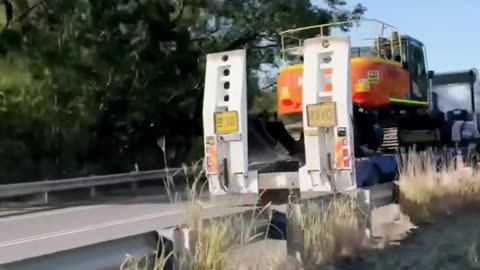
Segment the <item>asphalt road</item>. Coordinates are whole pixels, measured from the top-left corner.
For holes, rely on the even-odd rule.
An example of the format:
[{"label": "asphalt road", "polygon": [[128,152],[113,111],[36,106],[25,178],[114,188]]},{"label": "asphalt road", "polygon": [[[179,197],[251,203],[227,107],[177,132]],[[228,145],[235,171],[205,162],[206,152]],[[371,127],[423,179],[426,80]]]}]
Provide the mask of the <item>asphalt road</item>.
[{"label": "asphalt road", "polygon": [[[101,242],[152,231],[160,231],[166,228],[180,224],[185,223],[188,202],[170,203],[165,201],[163,197],[153,196],[121,203],[81,206],[0,218],[0,264],[16,261]],[[239,202],[219,200],[217,201],[207,201],[202,203],[204,210],[204,218],[210,218],[246,211],[249,207],[231,207]]]}]

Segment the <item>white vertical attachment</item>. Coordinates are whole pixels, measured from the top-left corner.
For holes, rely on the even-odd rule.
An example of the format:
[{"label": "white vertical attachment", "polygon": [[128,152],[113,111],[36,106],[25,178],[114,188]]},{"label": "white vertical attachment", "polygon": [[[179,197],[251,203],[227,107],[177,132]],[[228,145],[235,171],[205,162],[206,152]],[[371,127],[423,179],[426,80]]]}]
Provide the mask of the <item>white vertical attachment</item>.
[{"label": "white vertical attachment", "polygon": [[246,50],[236,50],[207,55],[203,111],[204,140],[205,150],[205,168],[209,183],[210,194],[217,195],[228,193],[258,193],[258,186],[256,181],[249,181],[248,172],[247,102],[246,91]]},{"label": "white vertical attachment", "polygon": [[345,191],[356,187],[354,168],[352,110],[352,101],[350,67],[350,37],[319,37],[305,40],[304,47],[303,102],[303,124],[304,128],[306,164],[300,170],[300,188],[302,192],[309,191]]}]

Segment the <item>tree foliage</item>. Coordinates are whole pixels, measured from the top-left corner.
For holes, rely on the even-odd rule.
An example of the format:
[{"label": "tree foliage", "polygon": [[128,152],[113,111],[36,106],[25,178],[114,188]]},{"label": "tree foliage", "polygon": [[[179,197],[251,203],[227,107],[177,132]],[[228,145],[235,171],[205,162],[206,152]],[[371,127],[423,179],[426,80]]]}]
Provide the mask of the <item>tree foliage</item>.
[{"label": "tree foliage", "polygon": [[252,93],[258,90],[258,71],[266,64],[274,65],[278,54],[279,32],[288,28],[329,22],[335,20],[361,17],[365,9],[360,5],[349,11],[344,0],[328,0],[320,7],[315,6],[308,0],[227,0],[16,0],[3,0],[0,16],[0,70],[0,183],[129,171],[137,164],[141,170],[164,167],[162,153],[157,140],[165,138],[169,163],[174,164],[201,156],[201,120],[205,57],[206,53],[243,48],[249,48],[249,89]]}]

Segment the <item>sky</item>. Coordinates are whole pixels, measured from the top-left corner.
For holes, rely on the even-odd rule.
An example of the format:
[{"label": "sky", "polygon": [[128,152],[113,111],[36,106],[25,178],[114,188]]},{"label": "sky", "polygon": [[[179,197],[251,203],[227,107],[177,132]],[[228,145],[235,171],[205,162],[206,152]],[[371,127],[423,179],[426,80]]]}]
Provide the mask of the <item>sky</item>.
[{"label": "sky", "polygon": [[[474,0],[396,0],[346,0],[350,6],[360,3],[367,8],[365,17],[380,20],[396,26],[401,34],[409,35],[423,42],[426,48],[429,69],[438,72],[443,72],[455,70],[463,70],[473,68],[480,68],[480,35],[478,31],[480,24],[480,0]],[[324,0],[311,0],[316,4],[323,5]]]}]

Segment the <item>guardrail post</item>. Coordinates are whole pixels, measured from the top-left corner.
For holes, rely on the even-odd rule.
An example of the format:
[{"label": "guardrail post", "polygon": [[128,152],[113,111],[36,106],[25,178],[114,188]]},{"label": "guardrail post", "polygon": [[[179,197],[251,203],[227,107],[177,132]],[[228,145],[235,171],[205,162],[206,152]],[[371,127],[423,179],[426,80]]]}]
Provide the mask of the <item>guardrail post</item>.
[{"label": "guardrail post", "polygon": [[289,196],[287,207],[287,254],[292,257],[300,263],[302,263],[304,256],[304,231],[301,224],[302,216],[301,209],[301,205],[298,199],[295,195],[291,194]]},{"label": "guardrail post", "polygon": [[174,270],[189,269],[191,259],[195,254],[196,250],[195,250],[198,240],[198,236],[196,231],[188,228],[176,227],[173,233],[173,245],[175,258],[174,261]]},{"label": "guardrail post", "polygon": [[[49,200],[49,196],[48,191],[44,191],[46,192],[43,192],[43,201],[45,205],[47,205]],[[43,181],[48,181],[48,179],[46,179]]]},{"label": "guardrail post", "polygon": [[44,192],[43,194],[43,198],[44,204],[48,204],[48,192]]},{"label": "guardrail post", "polygon": [[92,187],[90,187],[90,197],[92,198],[96,197],[96,187],[94,186]]},{"label": "guardrail post", "polygon": [[[131,190],[132,192],[136,192],[137,190],[137,188],[138,186],[136,181],[135,181],[131,183]],[[138,173],[140,172],[139,168],[137,163],[136,162],[134,166],[135,168],[135,172]]]}]

